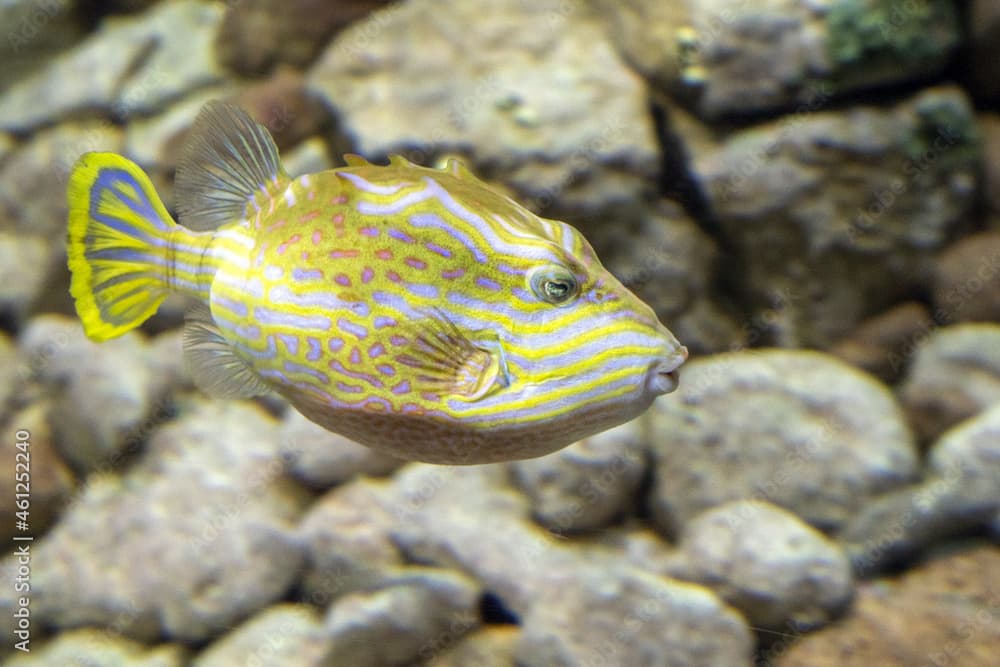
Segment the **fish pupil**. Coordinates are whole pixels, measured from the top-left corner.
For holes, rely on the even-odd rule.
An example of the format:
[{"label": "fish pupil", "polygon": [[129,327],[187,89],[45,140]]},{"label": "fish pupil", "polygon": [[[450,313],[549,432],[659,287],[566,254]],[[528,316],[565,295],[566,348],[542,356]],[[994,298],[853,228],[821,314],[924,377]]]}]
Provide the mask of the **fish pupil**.
[{"label": "fish pupil", "polygon": [[544,283],[543,288],[547,296],[555,300],[560,301],[564,299],[570,294],[572,287],[568,282],[557,280],[549,280]]},{"label": "fish pupil", "polygon": [[545,301],[552,304],[559,304],[566,303],[576,295],[578,288],[577,281],[571,272],[563,267],[555,266],[545,266],[534,269],[529,276],[529,283],[536,296]]}]

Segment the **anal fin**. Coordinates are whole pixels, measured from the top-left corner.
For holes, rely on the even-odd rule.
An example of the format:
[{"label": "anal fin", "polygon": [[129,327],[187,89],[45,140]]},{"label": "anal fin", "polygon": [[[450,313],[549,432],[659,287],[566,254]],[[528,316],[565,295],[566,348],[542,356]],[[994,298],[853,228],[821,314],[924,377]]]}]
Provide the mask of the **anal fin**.
[{"label": "anal fin", "polygon": [[191,307],[185,315],[185,326],[183,334],[184,356],[195,384],[208,394],[222,398],[248,398],[270,392],[270,388],[245,360],[237,356],[213,320],[210,309],[205,305],[200,303]]}]

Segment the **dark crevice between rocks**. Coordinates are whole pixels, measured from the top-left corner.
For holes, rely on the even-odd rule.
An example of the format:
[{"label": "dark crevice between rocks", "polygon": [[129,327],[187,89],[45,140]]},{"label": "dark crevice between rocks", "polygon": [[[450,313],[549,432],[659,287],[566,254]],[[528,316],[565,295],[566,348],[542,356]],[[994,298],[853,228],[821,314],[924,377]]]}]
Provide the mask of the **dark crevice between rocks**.
[{"label": "dark crevice between rocks", "polygon": [[[789,119],[794,117],[826,112],[843,112],[862,105],[890,108],[934,86],[953,85],[968,78],[969,63],[961,57],[959,49],[955,49],[946,63],[935,69],[895,81],[868,85],[862,85],[844,90],[838,88],[847,84],[835,79],[817,79],[799,95],[806,95],[805,99],[762,109],[727,113],[706,118],[695,105],[681,104],[684,109],[724,137],[735,132]],[[679,102],[674,97],[671,102]]]},{"label": "dark crevice between rocks", "polygon": [[19,319],[14,308],[0,308],[0,331],[12,337],[16,338],[20,329],[19,323]]},{"label": "dark crevice between rocks", "polygon": [[654,490],[655,478],[654,472],[655,464],[652,454],[648,448],[653,446],[651,442],[642,454],[645,460],[643,464],[643,473],[636,488],[633,506],[633,516],[641,522],[652,522],[652,511],[650,505],[650,499]]},{"label": "dark crevice between rocks", "polygon": [[[180,413],[179,407],[171,396],[161,396],[156,399],[144,420],[133,427],[125,434],[122,446],[113,453],[99,461],[92,469],[85,470],[73,465],[67,457],[66,462],[80,478],[97,471],[107,471],[114,470],[123,476],[141,461],[147,449],[149,439],[160,426],[176,420]],[[71,446],[71,443],[62,443],[63,447]]]},{"label": "dark crevice between rocks", "polygon": [[704,225],[706,231],[715,236],[716,229],[712,228],[709,203],[689,166],[689,157],[683,144],[671,126],[667,110],[663,105],[653,101],[650,106],[650,110],[660,150],[660,191],[668,198],[678,202],[690,216]]},{"label": "dark crevice between rocks", "polygon": [[975,86],[970,79],[973,48],[972,0],[954,0],[953,5],[957,20],[958,43],[950,57],[944,73],[949,80],[958,82],[968,91],[974,90]]},{"label": "dark crevice between rocks", "polygon": [[974,101],[977,110],[986,110],[1000,113],[1000,98],[994,99],[985,98],[976,95],[982,85],[977,80],[976,65],[974,55],[975,48],[972,0],[957,0],[954,4],[955,10],[958,17],[958,46],[953,51],[946,66],[943,71],[943,78],[948,81],[957,83]]},{"label": "dark crevice between rocks", "polygon": [[653,120],[661,155],[659,191],[664,196],[679,203],[684,210],[701,229],[714,240],[718,252],[712,271],[712,280],[709,290],[717,300],[732,312],[740,314],[744,319],[750,315],[749,311],[744,312],[740,305],[748,302],[744,294],[743,262],[735,247],[729,242],[720,225],[713,215],[710,203],[690,164],[691,158],[682,139],[671,125],[667,102],[654,100],[650,104],[650,112]]},{"label": "dark crevice between rocks", "polygon": [[520,618],[505,605],[498,595],[486,590],[481,596],[479,602],[479,609],[481,618],[484,624],[497,625],[521,625]]},{"label": "dark crevice between rocks", "polygon": [[79,0],[76,4],[75,11],[76,21],[88,32],[95,31],[106,17],[117,14],[130,14],[137,13],[149,8],[153,3],[148,0]]}]

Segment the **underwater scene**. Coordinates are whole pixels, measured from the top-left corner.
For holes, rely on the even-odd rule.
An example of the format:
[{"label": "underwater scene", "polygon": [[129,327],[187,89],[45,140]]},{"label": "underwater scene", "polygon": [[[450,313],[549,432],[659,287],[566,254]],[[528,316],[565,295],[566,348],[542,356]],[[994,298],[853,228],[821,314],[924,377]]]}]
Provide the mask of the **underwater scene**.
[{"label": "underwater scene", "polygon": [[0,664],[21,667],[983,667],[1000,664],[1000,1],[970,0],[0,0],[0,539]]}]

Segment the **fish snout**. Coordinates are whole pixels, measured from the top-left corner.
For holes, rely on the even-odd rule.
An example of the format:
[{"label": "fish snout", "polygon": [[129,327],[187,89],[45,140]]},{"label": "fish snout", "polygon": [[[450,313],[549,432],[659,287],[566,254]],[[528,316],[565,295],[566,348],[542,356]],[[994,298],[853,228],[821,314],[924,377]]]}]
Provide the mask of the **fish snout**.
[{"label": "fish snout", "polygon": [[648,378],[648,387],[650,391],[658,395],[673,392],[679,385],[679,369],[688,357],[688,349],[684,346],[676,346],[667,355],[652,364]]}]

